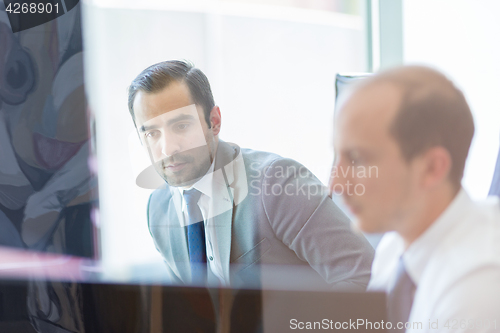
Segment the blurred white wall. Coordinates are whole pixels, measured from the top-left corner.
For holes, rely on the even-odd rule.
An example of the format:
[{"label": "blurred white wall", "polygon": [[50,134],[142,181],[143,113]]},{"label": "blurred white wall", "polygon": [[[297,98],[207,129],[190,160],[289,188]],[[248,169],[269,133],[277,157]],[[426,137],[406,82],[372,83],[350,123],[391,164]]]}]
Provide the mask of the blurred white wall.
[{"label": "blurred white wall", "polygon": [[480,199],[487,195],[491,182],[499,146],[500,120],[500,99],[498,98],[500,89],[500,44],[497,39],[500,32],[500,21],[497,16],[500,11],[500,0],[404,0],[403,6],[404,46],[404,60],[406,64],[415,63],[429,65],[445,73],[463,90],[471,108],[475,121],[476,131],[466,168],[463,184],[473,198]]},{"label": "blurred white wall", "polygon": [[146,203],[150,191],[138,188],[135,184],[139,154],[131,153],[140,149],[127,108],[127,87],[138,73],[151,64],[168,59],[188,59],[205,72],[211,82],[216,103],[221,107],[222,117],[221,139],[236,143],[242,147],[270,151],[295,159],[309,167],[323,182],[327,181],[333,155],[331,141],[334,101],[334,79],[337,72],[365,72],[366,62],[364,19],[358,16],[302,9],[212,1],[207,2],[153,1],[86,1],[84,9],[84,39],[86,54],[85,65],[89,102],[96,119],[97,148],[99,175],[103,263],[113,277],[127,277],[129,267],[134,264],[161,261],[148,232],[146,220]]}]

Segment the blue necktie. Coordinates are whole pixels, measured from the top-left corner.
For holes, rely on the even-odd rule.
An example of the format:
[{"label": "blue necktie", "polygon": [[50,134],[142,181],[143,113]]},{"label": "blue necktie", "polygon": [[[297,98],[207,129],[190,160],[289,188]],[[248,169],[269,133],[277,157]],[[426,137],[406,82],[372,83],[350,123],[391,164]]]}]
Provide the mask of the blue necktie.
[{"label": "blue necktie", "polygon": [[[396,281],[393,288],[389,291],[387,299],[388,305],[388,319],[392,324],[392,328],[391,332],[405,332],[404,323],[408,321],[414,297],[416,286],[406,271],[402,257],[401,257],[398,264]],[[397,322],[403,322],[403,329],[397,329]]]},{"label": "blue necktie", "polygon": [[192,276],[192,282],[197,283],[205,282],[206,276],[206,264],[207,260],[206,255],[206,248],[204,224],[202,213],[197,203],[201,195],[201,192],[193,188],[193,189],[183,191],[184,198],[185,200],[189,219],[187,227],[187,234],[189,254]]}]

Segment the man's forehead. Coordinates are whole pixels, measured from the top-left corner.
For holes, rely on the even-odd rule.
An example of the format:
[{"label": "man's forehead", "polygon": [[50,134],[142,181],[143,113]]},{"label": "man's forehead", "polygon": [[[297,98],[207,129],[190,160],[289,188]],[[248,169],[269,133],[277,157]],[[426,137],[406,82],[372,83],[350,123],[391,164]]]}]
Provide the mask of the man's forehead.
[{"label": "man's forehead", "polygon": [[402,90],[392,83],[380,82],[374,82],[369,85],[360,87],[358,90],[354,91],[341,107],[338,118],[339,123],[343,123],[347,122],[353,125],[359,124],[378,125],[386,125],[390,124],[396,115],[400,107],[402,100]]},{"label": "man's forehead", "polygon": [[136,94],[133,105],[134,112],[139,121],[145,121],[168,112],[174,111],[193,104],[193,102],[191,98],[189,89],[185,83],[179,82],[173,82],[160,90],[155,92],[148,92],[140,90]]},{"label": "man's forehead", "polygon": [[384,145],[389,142],[394,140],[390,134],[390,127],[400,107],[402,96],[401,90],[392,84],[375,84],[363,87],[353,92],[352,94],[343,104],[336,119],[335,130],[335,140],[334,145],[340,150],[356,150],[364,149],[368,151],[381,149],[380,145]]}]

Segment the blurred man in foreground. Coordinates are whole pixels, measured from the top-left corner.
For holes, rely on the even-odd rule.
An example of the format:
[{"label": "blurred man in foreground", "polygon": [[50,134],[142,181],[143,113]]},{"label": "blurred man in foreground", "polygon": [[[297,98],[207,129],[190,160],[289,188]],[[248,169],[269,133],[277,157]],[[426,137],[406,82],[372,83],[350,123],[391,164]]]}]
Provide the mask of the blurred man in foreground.
[{"label": "blurred man in foreground", "polygon": [[472,115],[463,94],[442,74],[425,67],[403,67],[379,74],[361,83],[342,104],[336,121],[335,140],[336,162],[332,171],[331,191],[342,193],[347,204],[356,217],[359,228],[366,232],[388,232],[377,247],[369,290],[385,290],[388,294],[389,330],[405,332],[446,331],[488,332],[500,330],[500,206],[497,200],[479,204],[472,201],[461,186],[465,162],[474,132]]}]

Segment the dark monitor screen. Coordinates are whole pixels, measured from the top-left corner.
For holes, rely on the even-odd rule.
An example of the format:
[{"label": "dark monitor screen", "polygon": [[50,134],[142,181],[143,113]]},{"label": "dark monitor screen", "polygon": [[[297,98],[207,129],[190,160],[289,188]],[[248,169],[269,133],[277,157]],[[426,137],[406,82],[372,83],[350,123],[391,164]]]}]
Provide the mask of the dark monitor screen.
[{"label": "dark monitor screen", "polygon": [[211,289],[192,287],[179,287],[155,285],[87,283],[44,281],[3,280],[0,287],[0,332],[118,332],[122,333],[157,332],[215,332],[225,320],[230,332],[293,332],[299,330],[315,331],[330,330],[343,331],[384,332],[386,320],[385,293],[326,292],[238,289]]}]

